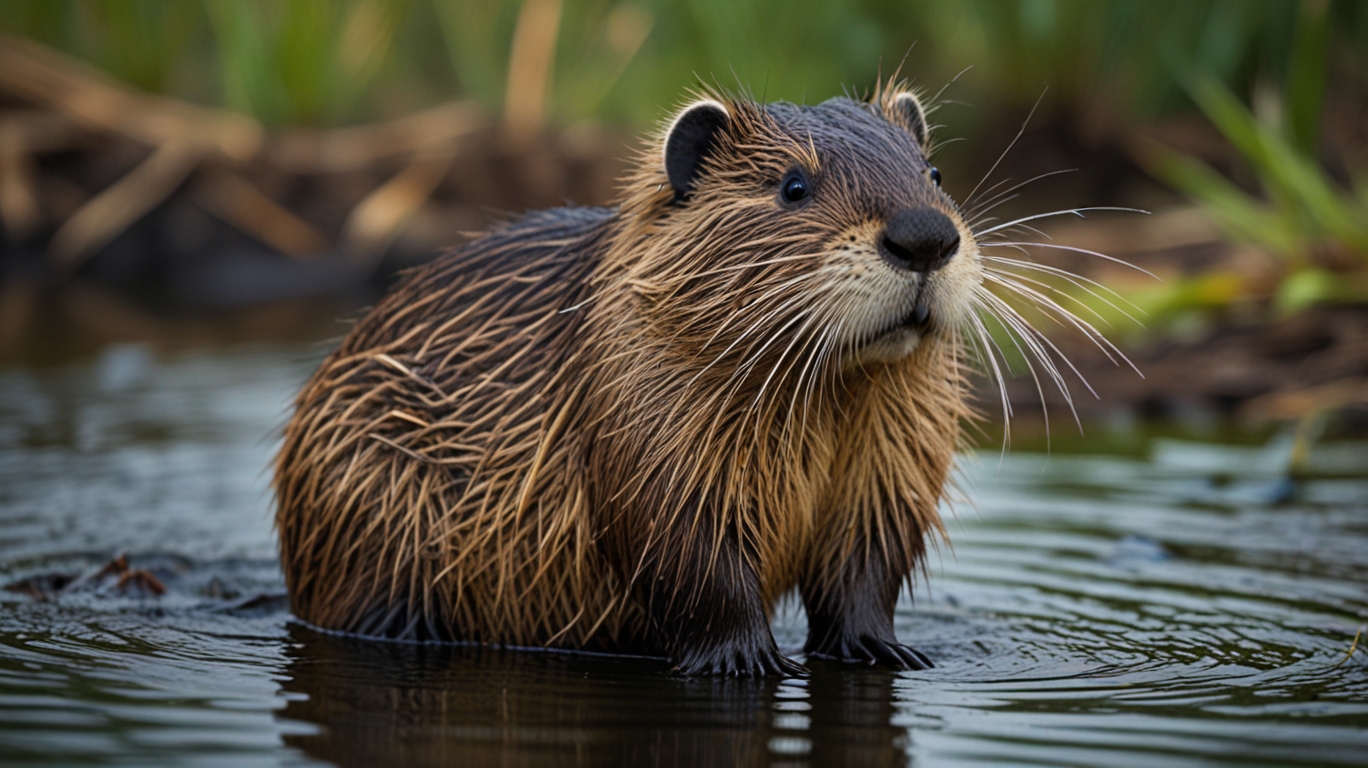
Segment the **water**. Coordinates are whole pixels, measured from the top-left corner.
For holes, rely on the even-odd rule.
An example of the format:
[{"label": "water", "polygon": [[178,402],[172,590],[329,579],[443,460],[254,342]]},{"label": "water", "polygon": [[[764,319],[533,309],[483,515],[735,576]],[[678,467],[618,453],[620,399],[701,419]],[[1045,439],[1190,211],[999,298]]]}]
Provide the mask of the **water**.
[{"label": "water", "polygon": [[[814,663],[810,679],[763,682],[674,678],[654,661],[369,642],[323,635],[291,622],[280,600],[266,470],[291,395],[322,354],[315,346],[244,347],[163,355],[138,346],[111,347],[92,359],[42,366],[0,368],[0,584],[53,573],[84,574],[88,581],[44,602],[11,590],[0,592],[0,763],[248,764],[681,764],[843,765],[1066,764],[1084,765],[1363,764],[1368,761],[1368,652],[1344,659],[1368,609],[1368,445],[1325,442],[1312,454],[1310,478],[1292,490],[1282,482],[1289,446],[1280,433],[1235,443],[1106,432],[1055,444],[1051,454],[988,449],[965,465],[966,503],[950,525],[953,547],[932,558],[930,581],[898,610],[897,633],[938,661],[935,671],[897,674]],[[161,597],[91,576],[120,550],[167,586]],[[796,653],[805,633],[801,612],[790,607],[774,623],[781,646]]]}]

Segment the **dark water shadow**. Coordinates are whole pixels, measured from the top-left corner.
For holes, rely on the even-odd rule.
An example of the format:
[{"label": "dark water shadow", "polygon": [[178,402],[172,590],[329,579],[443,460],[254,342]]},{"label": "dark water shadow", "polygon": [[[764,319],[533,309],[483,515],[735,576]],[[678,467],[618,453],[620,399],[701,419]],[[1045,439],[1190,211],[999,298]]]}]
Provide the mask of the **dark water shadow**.
[{"label": "dark water shadow", "polygon": [[293,625],[285,695],[290,700],[279,716],[320,726],[314,734],[286,736],[286,744],[338,765],[628,765],[673,766],[721,765],[906,766],[908,730],[893,725],[895,674],[818,664],[810,678],[766,681],[675,677],[663,661],[451,646],[397,644],[334,636]]}]

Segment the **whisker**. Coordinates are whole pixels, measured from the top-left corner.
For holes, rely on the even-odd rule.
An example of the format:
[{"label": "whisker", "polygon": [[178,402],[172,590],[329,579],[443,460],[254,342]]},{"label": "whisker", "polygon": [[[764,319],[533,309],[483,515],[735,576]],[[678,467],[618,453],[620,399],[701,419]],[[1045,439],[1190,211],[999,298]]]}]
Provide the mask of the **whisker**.
[{"label": "whisker", "polygon": [[942,140],[937,140],[927,149],[927,156],[932,157],[937,155],[945,146],[967,140],[963,137],[953,137]]},{"label": "whisker", "polygon": [[979,189],[988,179],[1024,133],[1025,128],[1035,113],[1049,88],[1045,87],[1020,127],[1019,131],[982,179],[965,199],[966,205],[973,200]]},{"label": "whisker", "polygon": [[[826,324],[830,329],[830,333],[822,335],[821,344],[817,350],[817,360],[813,372],[813,385],[824,388],[829,375],[819,375],[823,371],[829,371],[828,362],[843,343],[847,334],[845,327],[852,313],[847,309],[850,298],[846,298],[827,312],[830,314]],[[804,431],[807,427],[807,413],[810,408],[814,386],[808,386],[807,392],[803,399],[803,417]],[[841,371],[838,365],[835,371]],[[822,401],[818,393],[818,402]],[[839,318],[833,322],[832,318]],[[840,361],[837,355],[837,364]]]},{"label": "whisker", "polygon": [[[837,326],[837,331],[832,337],[832,341],[828,341],[823,352],[823,363],[830,366],[830,370],[837,373],[844,369],[846,347],[852,347],[855,342],[851,337],[848,326],[848,313],[842,311]],[[835,385],[839,380],[835,375],[828,375],[821,378],[818,383],[817,399],[819,403],[823,401],[828,384]]]},{"label": "whisker", "polygon": [[[1004,370],[1010,372],[1010,365],[1005,354],[977,315],[971,319],[983,345],[982,349],[988,360],[989,365],[999,386],[1000,393],[1002,400],[1004,419],[1014,416],[1014,411],[1007,395]],[[990,315],[992,311],[975,296],[974,305],[982,312]],[[1000,367],[998,363],[999,358],[1003,361]]]},{"label": "whisker", "polygon": [[[1079,169],[1061,169],[1040,174],[1003,190],[993,197],[988,197],[977,205],[974,209],[970,209],[971,214],[978,213],[977,208],[992,203],[999,198],[1014,192],[1034,182],[1053,176],[1075,172]],[[998,187],[1010,182],[1009,178],[995,184],[983,192],[986,195]]]},{"label": "whisker", "polygon": [[[1026,224],[1018,223],[989,235],[985,235],[985,238],[995,238],[993,239],[980,240],[980,243],[988,243],[1003,242],[1009,239],[1009,234],[1017,234],[1017,230],[1026,230],[1048,240],[1053,240],[1052,236],[1037,228]],[[973,221],[970,225],[971,232],[976,227],[982,226],[996,221],[997,217],[985,217]]]},{"label": "whisker", "polygon": [[[984,256],[983,260],[999,264],[1005,264],[1012,268],[1043,272],[1063,279],[1098,299],[1137,324],[1143,327],[1143,323],[1124,309],[1100,293],[1088,287],[1090,285],[1106,292],[1136,312],[1147,315],[1145,311],[1114,290],[1097,281],[1058,267],[1002,257]],[[988,268],[989,270],[1003,274],[998,269]]]},{"label": "whisker", "polygon": [[[1009,277],[1004,277],[1000,272],[992,275],[986,275],[986,280],[1009,289],[1019,297],[1026,300],[1044,316],[1062,327],[1071,326],[1082,332],[1091,339],[1094,334],[1101,337],[1100,333],[1092,326],[1052,299],[1027,285],[1014,281]],[[1116,360],[1108,353],[1109,359],[1115,364]],[[1060,317],[1066,320],[1061,322]]]},{"label": "whisker", "polygon": [[[768,347],[783,336],[784,332],[795,323],[810,315],[811,307],[805,307],[796,314],[780,327],[772,331],[759,349],[752,351],[754,344],[746,351],[750,354],[735,368],[731,372],[723,386],[728,392],[729,400],[743,384],[746,377],[759,361]],[[776,363],[776,368],[782,361],[783,355]]]},{"label": "whisker", "polygon": [[1038,228],[1025,224],[1016,224],[988,236],[994,238],[1002,238],[989,240],[990,243],[997,242],[1006,242],[1008,233],[1016,233],[1017,230],[1024,230],[1041,236],[1048,240],[1053,241],[1053,237]]},{"label": "whisker", "polygon": [[973,68],[973,65],[969,65],[960,71],[939,89],[928,101],[932,106],[932,110],[940,106],[940,96],[963,75]]},{"label": "whisker", "polygon": [[980,210],[976,209],[971,211],[967,211],[965,215],[967,225],[972,233],[980,226],[988,222],[989,218],[987,214],[997,207],[1020,197],[1018,193],[997,201]]},{"label": "whisker", "polygon": [[1086,212],[1107,211],[1134,212],[1148,215],[1150,213],[1142,209],[1112,206],[1093,206],[1070,209],[1066,209],[1027,216],[975,233],[977,238],[1024,222],[1064,215],[1075,215],[1081,218],[1087,218],[1081,214]]},{"label": "whisker", "polygon": [[[1030,357],[1018,342],[1016,336],[1020,335],[1029,348],[1032,348],[1027,333],[1018,326],[1015,327],[1015,335],[1013,331],[1014,324],[1009,324],[1009,320],[990,310],[985,313],[996,320],[1003,329],[1009,340],[1017,350],[1026,365],[1037,390],[1043,416],[1048,447],[1050,438],[1049,427],[1049,413],[1041,382],[1031,361]],[[1051,377],[1064,394],[1066,401],[1071,402],[1067,390],[1060,382],[1058,371],[1051,371]],[[1033,347],[1032,352],[1039,356]]]},{"label": "whisker", "polygon": [[[794,339],[781,355],[756,397],[756,403],[760,403],[771,378],[778,372],[796,341],[803,340],[803,344],[793,359],[784,370],[776,387],[781,389],[796,365],[805,359],[810,363],[813,356],[809,350],[820,343],[820,335],[807,333],[808,329],[822,318],[814,314],[795,335]],[[787,434],[793,428],[792,411],[798,393],[795,391],[789,405],[788,413],[783,424],[783,433]],[[760,430],[766,425],[763,416],[765,412],[763,404],[756,410],[757,418],[755,423],[756,441],[760,440]],[[795,390],[801,387],[801,375],[799,381],[795,386]],[[824,332],[829,332],[829,326]]]},{"label": "whisker", "polygon": [[[1011,190],[1004,190],[993,196],[986,198],[975,205],[971,207],[967,206],[967,199],[965,209],[968,212],[972,212],[985,205],[987,205],[998,199],[1002,194],[1006,194]],[[1008,177],[996,183],[984,190],[985,195],[992,192],[1000,187],[1013,181],[1015,177]]]},{"label": "whisker", "polygon": [[[1081,433],[1083,428],[1070,391],[1065,380],[1051,357],[1046,351],[1046,346],[1064,362],[1095,399],[1101,399],[1086,379],[1059,348],[1017,311],[999,297],[988,294],[989,301],[1000,310],[994,315],[999,321],[1009,323],[1022,336],[1022,340],[1032,351],[1050,375],[1069,408],[1075,422]],[[1043,393],[1038,386],[1038,392],[1041,398],[1042,411],[1048,421],[1048,412]]]},{"label": "whisker", "polygon": [[[987,357],[989,365],[998,386],[1002,407],[1004,431],[1001,461],[1010,442],[1010,430],[1011,418],[1013,414],[1006,388],[1004,377],[992,349],[997,344],[991,338],[978,315],[974,315],[970,319],[978,340],[977,346],[981,351],[980,359]],[[976,300],[975,305],[986,311]]]},{"label": "whisker", "polygon": [[1143,268],[1119,258],[1091,250],[1070,246],[1052,243],[1027,242],[1015,241],[994,241],[992,242],[980,242],[979,247],[1010,247],[1018,249],[1029,247],[1039,247],[1080,253],[1097,257],[1137,271],[1162,282],[1162,278]]},{"label": "whisker", "polygon": [[[1013,328],[1022,333],[1022,339],[1046,368],[1066,399],[1071,402],[1072,397],[1053,360],[1044,354],[1044,348],[1040,346],[1039,341],[1043,341],[1058,352],[1052,343],[1022,315],[998,296],[986,291],[987,306],[996,308],[995,316],[1001,321],[1010,323]],[[1061,353],[1060,357],[1067,361]]]},{"label": "whisker", "polygon": [[[1115,326],[1095,309],[1074,295],[1055,286],[1038,279],[1029,276],[1004,271],[992,268],[985,268],[985,278],[997,284],[1002,285],[1015,289],[1017,285],[1016,281],[1023,281],[1039,289],[1057,294],[1077,304],[1110,329]],[[1097,294],[1080,285],[1081,289],[1095,296]]]},{"label": "whisker", "polygon": [[[1019,295],[1033,299],[1037,302],[1037,308],[1043,311],[1047,308],[1055,313],[1067,323],[1083,333],[1115,364],[1118,357],[1143,378],[1143,375],[1123,352],[1088,322],[1078,317],[1046,295],[1022,285],[1014,285],[1010,287]],[[1052,315],[1046,312],[1047,317]]]}]

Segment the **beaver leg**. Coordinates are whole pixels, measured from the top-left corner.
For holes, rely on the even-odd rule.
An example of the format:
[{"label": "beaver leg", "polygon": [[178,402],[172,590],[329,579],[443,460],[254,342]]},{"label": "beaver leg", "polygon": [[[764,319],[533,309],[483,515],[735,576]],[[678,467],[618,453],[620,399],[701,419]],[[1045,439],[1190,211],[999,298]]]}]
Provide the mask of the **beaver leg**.
[{"label": "beaver leg", "polygon": [[706,562],[692,563],[694,575],[692,595],[654,594],[651,600],[652,614],[663,635],[671,644],[677,672],[684,675],[707,674],[747,677],[805,675],[806,669],[780,652],[770,630],[768,616],[761,599],[759,580],[753,570],[731,552],[719,557],[710,574],[699,573],[708,566]]},{"label": "beaver leg", "polygon": [[813,569],[802,579],[800,590],[808,617],[809,633],[804,650],[811,657],[901,669],[923,670],[935,666],[924,654],[897,641],[893,627],[893,613],[900,587],[905,575],[890,569],[876,548],[865,557],[852,557],[841,574],[834,579]]},{"label": "beaver leg", "polygon": [[806,675],[804,667],[780,653],[771,631],[758,573],[732,536],[712,537],[707,522],[703,520],[687,542],[676,540],[658,541],[647,549],[647,555],[629,561],[640,563],[634,583],[637,597],[650,616],[659,643],[676,664],[673,671],[686,675],[721,675],[745,677]]}]

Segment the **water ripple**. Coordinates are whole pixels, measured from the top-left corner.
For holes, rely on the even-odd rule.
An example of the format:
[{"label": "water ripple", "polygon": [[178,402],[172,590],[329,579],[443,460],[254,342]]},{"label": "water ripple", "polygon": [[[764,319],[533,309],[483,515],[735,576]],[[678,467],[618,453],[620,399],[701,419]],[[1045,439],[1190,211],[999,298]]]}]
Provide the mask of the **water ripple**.
[{"label": "water ripple", "polygon": [[[1321,446],[1296,494],[1284,494],[1287,442],[1278,435],[1243,444],[1123,435],[1109,456],[1096,438],[1089,454],[1016,452],[963,463],[974,506],[961,505],[929,580],[901,601],[895,620],[898,636],[936,659],[934,671],[894,674],[813,661],[809,679],[762,682],[673,678],[655,661],[371,642],[322,634],[291,623],[280,602],[265,471],[290,396],[318,357],[313,348],[247,348],[164,357],[142,347],[120,347],[92,361],[56,367],[0,370],[0,583],[55,573],[91,575],[118,550],[165,582],[167,593],[154,599],[91,583],[44,601],[0,591],[0,761],[9,763],[414,764],[482,763],[867,765],[1074,764],[1080,765],[1361,764],[1368,751],[1368,653],[1343,661],[1355,633],[1368,618],[1368,447],[1346,443]],[[781,647],[798,654],[806,629],[801,610],[791,601],[773,624]]]}]

